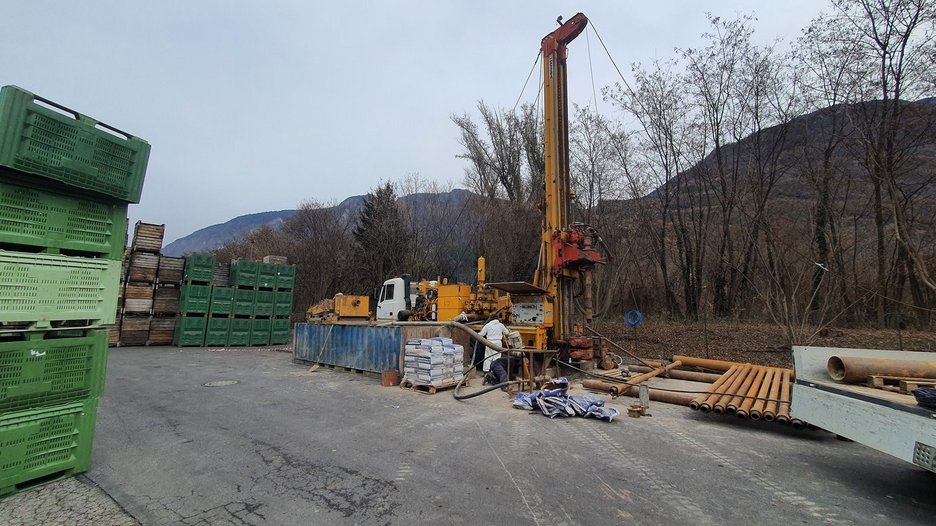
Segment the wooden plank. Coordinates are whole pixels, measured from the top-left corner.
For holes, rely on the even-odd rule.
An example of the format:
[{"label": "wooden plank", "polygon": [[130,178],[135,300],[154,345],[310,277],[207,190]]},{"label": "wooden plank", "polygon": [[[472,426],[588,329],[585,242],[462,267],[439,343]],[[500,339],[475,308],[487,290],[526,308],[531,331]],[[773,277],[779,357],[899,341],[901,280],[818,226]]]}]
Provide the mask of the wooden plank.
[{"label": "wooden plank", "polygon": [[128,331],[137,331],[148,332],[150,327],[150,318],[145,316],[140,317],[130,316],[123,316],[121,323],[121,332]]},{"label": "wooden plank", "polygon": [[918,379],[913,379],[911,380],[900,380],[899,385],[899,392],[906,394],[912,394],[912,391],[920,387],[936,387],[936,380]]},{"label": "wooden plank", "polygon": [[128,300],[138,299],[145,299],[152,300],[154,296],[154,289],[152,284],[128,283],[125,288],[124,298]]},{"label": "wooden plank", "polygon": [[144,313],[148,314],[152,310],[154,301],[151,299],[125,299],[124,304],[124,311],[128,313]]}]

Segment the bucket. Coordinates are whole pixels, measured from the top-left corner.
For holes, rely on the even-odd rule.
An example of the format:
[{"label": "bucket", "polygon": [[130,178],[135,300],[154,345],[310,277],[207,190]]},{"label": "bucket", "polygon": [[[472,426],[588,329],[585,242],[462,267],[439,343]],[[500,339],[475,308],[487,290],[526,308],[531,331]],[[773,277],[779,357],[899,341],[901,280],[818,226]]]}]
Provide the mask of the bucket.
[{"label": "bucket", "polygon": [[386,387],[397,386],[399,385],[400,381],[399,371],[395,370],[386,370],[382,372],[382,386]]}]

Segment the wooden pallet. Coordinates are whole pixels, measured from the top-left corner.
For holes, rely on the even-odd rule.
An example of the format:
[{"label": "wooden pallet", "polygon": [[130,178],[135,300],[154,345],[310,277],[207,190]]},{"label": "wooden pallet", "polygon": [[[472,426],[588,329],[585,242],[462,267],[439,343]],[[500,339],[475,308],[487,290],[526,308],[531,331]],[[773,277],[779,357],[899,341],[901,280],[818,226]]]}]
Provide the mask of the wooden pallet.
[{"label": "wooden pallet", "polygon": [[936,379],[922,378],[901,377],[877,375],[872,375],[868,377],[868,386],[886,391],[904,394],[911,394],[912,391],[920,387],[936,387]]},{"label": "wooden pallet", "polygon": [[[438,386],[422,384],[417,384],[407,378],[401,381],[400,387],[407,390],[424,394],[433,395],[440,391],[451,389],[455,387],[459,382],[455,381]],[[469,386],[470,380],[466,380],[463,384],[465,386]]]},{"label": "wooden pallet", "polygon": [[184,258],[180,258],[165,256],[159,256],[157,278],[160,283],[167,283],[178,284],[183,280],[184,268]]},{"label": "wooden pallet", "polygon": [[131,250],[135,252],[139,251],[155,253],[159,253],[162,247],[165,229],[165,225],[149,224],[138,221],[135,226],[134,232],[134,236],[132,241]]}]

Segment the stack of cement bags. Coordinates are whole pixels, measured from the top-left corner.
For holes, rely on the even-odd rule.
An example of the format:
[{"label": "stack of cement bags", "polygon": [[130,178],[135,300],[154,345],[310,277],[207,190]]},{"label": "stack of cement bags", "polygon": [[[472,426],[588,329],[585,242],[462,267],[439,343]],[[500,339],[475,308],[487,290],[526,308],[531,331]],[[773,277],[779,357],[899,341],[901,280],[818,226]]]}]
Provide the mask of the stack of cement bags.
[{"label": "stack of cement bags", "polygon": [[404,382],[408,381],[414,385],[430,385],[436,387],[444,386],[457,382],[464,372],[463,358],[465,349],[460,345],[454,344],[450,338],[442,337],[414,339],[407,340],[404,350]]}]

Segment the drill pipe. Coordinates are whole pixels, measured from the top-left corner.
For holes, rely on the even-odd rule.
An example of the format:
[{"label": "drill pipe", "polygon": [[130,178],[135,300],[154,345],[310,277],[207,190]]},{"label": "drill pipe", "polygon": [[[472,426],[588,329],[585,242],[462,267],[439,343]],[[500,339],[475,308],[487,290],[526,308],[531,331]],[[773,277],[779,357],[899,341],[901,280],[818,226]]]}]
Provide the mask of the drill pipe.
[{"label": "drill pipe", "polygon": [[724,413],[726,404],[734,398],[736,392],[752,370],[752,366],[750,364],[746,364],[740,369],[738,374],[727,389],[724,390],[724,394],[720,397],[713,407],[713,412],[720,414]]},{"label": "drill pipe", "polygon": [[698,358],[686,356],[677,355],[673,357],[674,361],[679,360],[687,367],[695,367],[718,371],[727,371],[733,366],[737,365],[739,366],[744,364],[737,362],[732,362],[720,360]]},{"label": "drill pipe", "polygon": [[741,404],[736,413],[741,418],[748,418],[751,408],[756,400],[755,399],[765,376],[769,368],[759,367],[756,375],[746,394],[746,397]]},{"label": "drill pipe", "polygon": [[703,412],[709,412],[720,396],[719,394],[714,394],[725,388],[732,382],[739,371],[740,367],[734,366],[721,376],[722,377],[709,388],[708,392],[713,394],[703,394],[693,400],[693,404],[696,404],[698,409]]},{"label": "drill pipe", "polygon": [[776,374],[777,370],[773,368],[768,368],[757,393],[757,399],[749,412],[750,419],[758,420],[762,417],[770,387],[772,382],[773,376]]},{"label": "drill pipe", "polygon": [[583,387],[603,391],[607,391],[614,396],[622,395],[631,390],[636,390],[638,385],[643,382],[681,365],[681,362],[677,361],[668,365],[626,380],[625,383],[610,383],[599,380],[587,380],[583,381]]},{"label": "drill pipe", "polygon": [[828,359],[827,369],[830,376],[833,380],[849,383],[865,383],[870,375],[891,376],[913,378],[936,378],[936,361],[905,360],[893,359],[865,358],[841,356],[833,356]]},{"label": "drill pipe", "polygon": [[753,367],[748,375],[735,393],[734,397],[730,399],[725,408],[727,414],[735,414],[739,406],[745,401],[744,397],[751,388],[751,385],[764,368],[761,367]]},{"label": "drill pipe", "polygon": [[799,430],[803,429],[806,427],[806,423],[801,420],[797,418],[793,418],[790,422],[793,428]]},{"label": "drill pipe", "polygon": [[[714,383],[724,375],[722,374],[705,373],[675,369],[670,371],[665,375],[670,378],[684,380],[708,383]],[[652,371],[654,368],[634,365],[627,367],[629,371],[637,373],[643,373]]]},{"label": "drill pipe", "polygon": [[778,405],[777,398],[779,397],[783,373],[779,370],[775,370],[773,379],[769,393],[769,398],[762,416],[765,420],[770,422],[775,420]]},{"label": "drill pipe", "polygon": [[790,370],[783,370],[782,378],[781,393],[780,398],[781,400],[777,414],[777,421],[781,424],[786,424],[790,423]]},{"label": "drill pipe", "polygon": [[[649,397],[651,401],[655,401],[677,405],[688,406],[693,399],[693,395],[682,393],[675,393],[657,390],[653,388],[649,388]],[[625,396],[639,397],[639,388],[631,388],[624,392]]]}]

